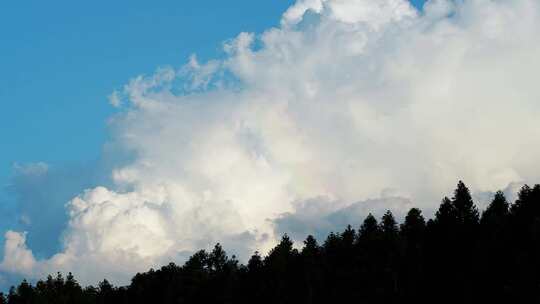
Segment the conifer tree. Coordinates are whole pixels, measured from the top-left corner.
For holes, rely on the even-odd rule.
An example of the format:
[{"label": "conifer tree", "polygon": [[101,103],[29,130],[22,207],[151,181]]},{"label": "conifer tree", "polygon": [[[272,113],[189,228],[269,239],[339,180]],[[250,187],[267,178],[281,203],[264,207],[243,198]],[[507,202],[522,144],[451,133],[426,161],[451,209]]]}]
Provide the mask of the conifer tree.
[{"label": "conifer tree", "polygon": [[336,251],[339,246],[341,239],[336,233],[332,232],[330,232],[325,241],[323,245],[324,250],[328,253],[330,252],[331,253]]},{"label": "conifer tree", "polygon": [[358,238],[359,242],[368,241],[368,240],[372,240],[379,237],[380,232],[380,228],[376,219],[370,212],[360,227],[358,234]]},{"label": "conifer tree", "polygon": [[302,269],[301,270],[303,274],[302,279],[303,283],[303,287],[306,291],[305,298],[306,303],[315,303],[315,294],[320,287],[322,287],[321,251],[321,249],[316,240],[312,235],[309,235],[304,242],[304,246],[300,254],[301,256]]},{"label": "conifer tree", "polygon": [[389,209],[383,216],[381,220],[381,230],[385,238],[394,239],[397,237],[399,230],[398,231],[398,226],[391,211]]},{"label": "conifer tree", "polygon": [[434,224],[439,227],[445,229],[456,225],[458,220],[458,213],[455,206],[452,202],[448,197],[444,197],[440,205],[438,210],[435,215]]},{"label": "conifer tree", "polygon": [[426,227],[425,220],[420,209],[415,208],[410,209],[405,218],[404,224],[401,225],[401,233],[405,239],[409,242],[417,242],[423,238]]},{"label": "conifer tree", "polygon": [[502,191],[497,191],[491,203],[482,214],[481,223],[482,225],[489,226],[489,228],[493,228],[497,225],[501,225],[505,219],[509,214],[509,204],[506,199]]},{"label": "conifer tree", "polygon": [[404,242],[403,260],[401,278],[402,285],[404,290],[402,294],[404,303],[412,302],[425,286],[423,281],[424,277],[424,250],[426,223],[421,211],[416,208],[411,208],[407,214],[404,222],[401,226],[400,234]]},{"label": "conifer tree", "polygon": [[479,279],[479,288],[486,296],[485,300],[491,302],[496,302],[501,300],[505,296],[502,292],[505,287],[505,282],[510,275],[508,263],[503,262],[511,255],[510,250],[511,245],[508,242],[509,205],[502,191],[496,192],[492,201],[482,214],[481,221],[481,234],[478,251],[484,258],[479,261],[478,266],[479,277],[484,277],[484,279]]},{"label": "conifer tree", "polygon": [[455,208],[457,215],[458,220],[461,225],[472,226],[478,224],[479,220],[479,213],[473,201],[469,190],[463,182],[459,181],[453,197],[452,202]]},{"label": "conifer tree", "polygon": [[276,258],[287,258],[291,255],[293,254],[293,242],[287,234],[284,234],[281,240],[269,253],[267,258],[271,259]]},{"label": "conifer tree", "polygon": [[256,251],[251,257],[248,262],[247,267],[249,272],[251,273],[255,273],[261,271],[261,268],[262,270],[264,264],[263,263],[262,257],[260,255],[258,251]]},{"label": "conifer tree", "polygon": [[353,245],[355,241],[356,236],[356,232],[355,231],[352,227],[351,225],[348,225],[346,229],[341,233],[341,238],[342,244],[344,248],[352,248]]},{"label": "conifer tree", "polygon": [[[523,223],[528,221],[535,216],[535,193],[534,189],[527,185],[524,185],[518,193],[518,197],[516,201],[512,205],[510,209],[511,214],[514,219],[514,222],[519,225],[519,222]],[[536,202],[536,206],[540,204],[540,202]],[[538,189],[537,191],[540,192],[540,188],[534,187]]]},{"label": "conifer tree", "polygon": [[311,235],[309,235],[304,242],[304,246],[301,252],[302,257],[307,257],[314,258],[318,257],[320,253],[320,247],[317,242],[315,238]]},{"label": "conifer tree", "polygon": [[297,251],[293,247],[293,242],[287,234],[284,234],[279,244],[274,247],[269,253],[265,260],[265,265],[269,267],[273,271],[281,273],[285,272],[289,264],[297,253]]}]

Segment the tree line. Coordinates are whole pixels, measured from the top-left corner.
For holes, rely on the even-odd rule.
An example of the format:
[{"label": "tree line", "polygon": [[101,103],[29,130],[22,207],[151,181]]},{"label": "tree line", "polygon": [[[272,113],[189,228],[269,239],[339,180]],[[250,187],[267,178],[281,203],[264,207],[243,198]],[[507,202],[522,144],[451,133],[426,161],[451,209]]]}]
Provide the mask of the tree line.
[{"label": "tree line", "polygon": [[475,301],[487,302],[530,303],[540,302],[540,185],[522,187],[515,202],[509,203],[502,192],[497,192],[488,207],[481,214],[475,205],[468,188],[460,181],[451,198],[444,197],[434,217],[426,221],[419,209],[413,208],[408,211],[403,223],[399,225],[390,211],[386,212],[379,221],[370,213],[357,229],[350,226],[340,232],[332,232],[320,243],[312,236],[307,236],[301,249],[296,249],[287,234],[265,257],[255,252],[246,265],[239,263],[235,256],[228,256],[219,243],[209,252],[202,250],[195,253],[181,266],[171,263],[158,269],[136,274],[129,285],[117,287],[104,280],[96,286],[82,287],[71,274],[51,276],[32,285],[25,280],[0,297],[0,303],[18,304],[23,303],[232,303],[343,303],[348,300],[357,303],[463,303]]}]

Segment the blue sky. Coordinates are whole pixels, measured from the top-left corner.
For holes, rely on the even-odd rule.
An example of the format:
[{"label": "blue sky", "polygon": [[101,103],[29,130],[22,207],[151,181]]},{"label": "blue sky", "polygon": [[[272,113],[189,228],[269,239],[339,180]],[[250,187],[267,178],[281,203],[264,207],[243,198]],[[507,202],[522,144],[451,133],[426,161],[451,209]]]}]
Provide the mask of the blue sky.
[{"label": "blue sky", "polygon": [[[106,121],[114,112],[106,97],[136,75],[152,73],[158,66],[171,65],[178,66],[185,63],[190,54],[195,53],[203,60],[220,56],[221,43],[243,31],[258,32],[277,25],[284,10],[292,4],[293,0],[227,1],[203,0],[163,1],[94,1],[85,3],[69,1],[21,1],[4,2],[0,6],[0,35],[3,45],[0,49],[0,99],[2,106],[0,113],[0,137],[2,141],[0,152],[0,185],[8,184],[14,163],[43,162],[54,166],[91,161],[97,158],[107,137]],[[421,0],[413,0],[414,5],[420,6]]]},{"label": "blue sky", "polygon": [[[140,74],[150,74],[159,66],[184,64],[190,55],[196,53],[200,59],[219,57],[222,41],[233,37],[242,31],[258,32],[278,24],[280,15],[293,1],[255,1],[239,0],[232,2],[205,0],[185,0],[181,1],[97,1],[88,2],[58,1],[12,1],[0,3],[0,35],[2,39],[0,50],[0,102],[2,106],[0,113],[0,137],[2,141],[0,152],[0,186],[8,185],[14,163],[44,162],[55,167],[90,162],[99,157],[102,146],[107,138],[107,119],[116,111],[108,104],[107,97],[114,89],[120,88],[131,78]],[[9,199],[0,190],[0,211],[7,213],[13,212]],[[7,228],[14,224],[3,221],[0,228]]]},{"label": "blue sky", "polygon": [[94,1],[86,3],[67,1],[18,1],[4,2],[0,7],[0,34],[3,46],[0,50],[1,79],[0,96],[3,107],[0,117],[0,133],[4,145],[0,152],[0,179],[5,181],[13,162],[29,162],[42,161],[53,164],[97,158],[102,144],[106,138],[106,120],[114,111],[107,102],[106,96],[135,75],[152,72],[158,65],[179,65],[185,62],[192,52],[203,58],[213,57],[219,53],[221,41],[234,36],[241,31],[260,31],[278,22],[280,14],[292,1],[235,1],[234,7],[223,1],[198,0],[194,1]]}]

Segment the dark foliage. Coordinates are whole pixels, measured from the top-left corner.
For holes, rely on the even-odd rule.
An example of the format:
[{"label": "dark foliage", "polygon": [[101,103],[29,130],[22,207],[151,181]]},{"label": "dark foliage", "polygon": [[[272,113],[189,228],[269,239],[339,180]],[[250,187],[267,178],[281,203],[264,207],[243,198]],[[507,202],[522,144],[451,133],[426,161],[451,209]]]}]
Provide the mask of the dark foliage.
[{"label": "dark foliage", "polygon": [[233,257],[229,257],[219,243],[210,253],[203,250],[196,253],[182,266],[170,264],[159,269],[136,274],[129,286],[117,287],[104,280],[95,287],[82,288],[70,273],[65,278],[59,273],[33,285],[24,280],[16,287],[12,287],[7,295],[0,294],[0,304],[39,303],[282,303],[342,303],[346,301],[357,303],[456,303],[479,302],[538,303],[540,299],[540,186],[522,188],[515,203],[509,204],[501,191],[497,192],[491,204],[480,215],[465,184],[459,181],[452,198],[444,198],[434,218],[426,222],[419,209],[413,208],[407,214],[403,223],[399,226],[389,210],[379,221],[369,213],[357,231],[350,226],[340,233],[330,233],[321,246],[313,236],[307,237],[301,250],[297,250],[287,234],[264,258],[257,251],[244,266]]}]

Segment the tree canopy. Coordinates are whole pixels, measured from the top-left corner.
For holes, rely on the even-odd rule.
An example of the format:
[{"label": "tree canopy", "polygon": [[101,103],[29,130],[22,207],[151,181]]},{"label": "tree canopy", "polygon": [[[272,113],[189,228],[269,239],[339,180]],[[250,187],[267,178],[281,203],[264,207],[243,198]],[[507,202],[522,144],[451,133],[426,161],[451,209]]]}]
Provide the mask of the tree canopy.
[{"label": "tree canopy", "polygon": [[182,266],[171,263],[158,269],[136,274],[128,286],[115,286],[105,279],[94,286],[82,287],[71,273],[50,276],[33,284],[26,280],[11,288],[7,295],[0,295],[0,304],[57,303],[229,303],[340,303],[348,301],[359,303],[446,303],[485,302],[534,303],[540,300],[540,186],[523,186],[516,201],[510,204],[501,191],[495,193],[492,201],[480,215],[468,188],[460,181],[451,199],[444,197],[434,218],[426,221],[419,208],[411,208],[400,226],[389,210],[379,220],[369,213],[357,229],[349,225],[341,232],[331,232],[321,244],[310,234],[302,244],[297,244],[286,234],[265,257],[256,251],[244,266],[233,256],[229,256],[219,243],[210,251],[201,250],[193,254]]}]

